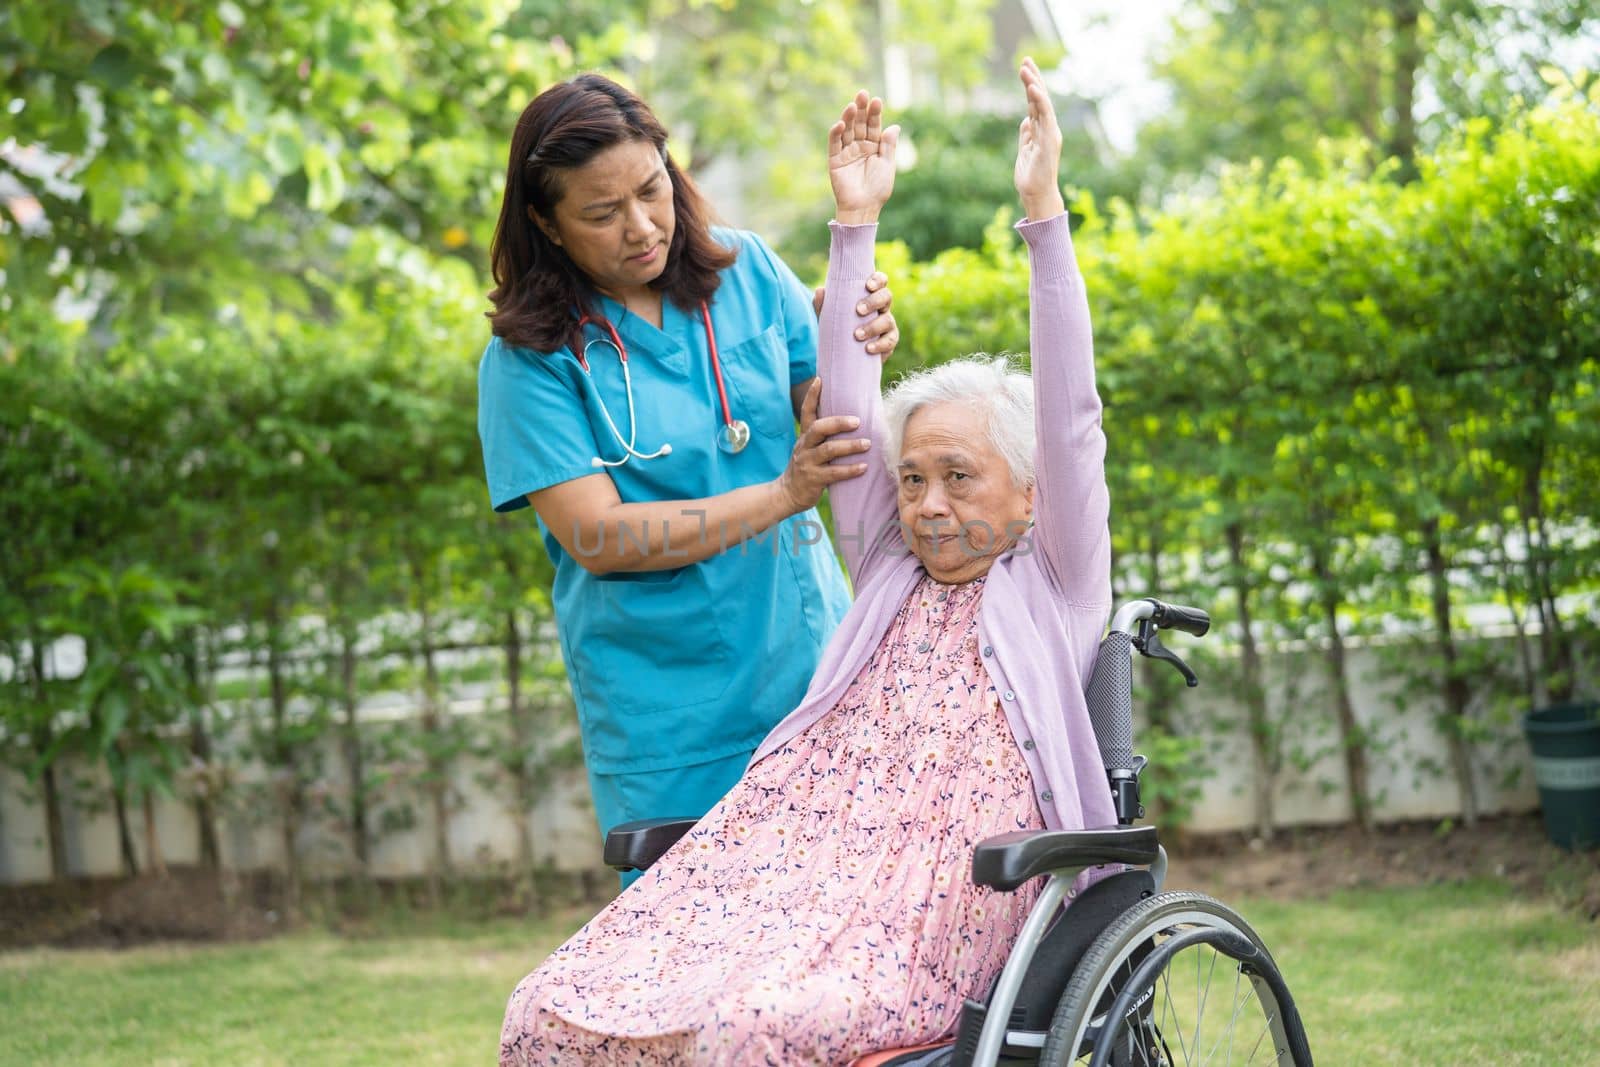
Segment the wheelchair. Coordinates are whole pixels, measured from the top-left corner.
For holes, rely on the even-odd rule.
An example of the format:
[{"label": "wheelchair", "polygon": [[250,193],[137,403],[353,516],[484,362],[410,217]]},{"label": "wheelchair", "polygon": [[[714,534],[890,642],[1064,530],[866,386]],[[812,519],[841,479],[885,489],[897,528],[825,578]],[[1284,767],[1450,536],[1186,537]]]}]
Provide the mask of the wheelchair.
[{"label": "wheelchair", "polygon": [[[1132,653],[1171,663],[1193,688],[1199,682],[1192,670],[1159,640],[1162,628],[1202,637],[1211,625],[1206,612],[1145,597],[1119,607],[1103,642],[1085,695],[1120,823],[1113,829],[1009,832],[980,842],[973,855],[973,882],[1007,893],[1037,877],[1047,879],[999,976],[983,1000],[965,999],[954,1036],[934,1045],[880,1052],[856,1059],[852,1067],[1176,1067],[1188,1064],[1266,1063],[1287,1067],[1310,1067],[1312,1059],[1303,1024],[1284,979],[1259,935],[1229,906],[1197,891],[1162,891],[1167,859],[1155,827],[1132,825],[1143,814],[1138,783],[1147,760],[1132,753]],[[618,871],[644,870],[695,824],[694,819],[650,819],[620,824],[605,837],[604,859]],[[1072,887],[1080,872],[1109,865],[1123,867],[1079,893]]]}]

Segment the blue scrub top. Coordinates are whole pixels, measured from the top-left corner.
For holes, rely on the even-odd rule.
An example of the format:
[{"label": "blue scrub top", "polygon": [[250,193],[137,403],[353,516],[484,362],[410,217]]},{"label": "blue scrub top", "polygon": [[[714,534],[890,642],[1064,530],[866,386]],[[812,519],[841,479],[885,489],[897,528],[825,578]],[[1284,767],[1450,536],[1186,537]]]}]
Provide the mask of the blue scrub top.
[{"label": "blue scrub top", "polygon": [[[771,727],[800,703],[824,646],[849,605],[844,578],[814,508],[702,562],[671,570],[590,575],[539,522],[555,570],[554,601],[559,635],[591,772],[613,774],[682,767],[754,749]],[[671,455],[646,461],[635,458],[607,470],[624,502],[698,499],[774,479],[784,471],[796,440],[789,388],[816,374],[817,326],[809,292],[762,240],[752,233],[718,229],[716,240],[739,251],[709,305],[731,412],[751,425],[751,444],[734,456],[715,446],[723,420],[701,314],[664,302],[661,330],[602,297],[600,310],[615,325],[630,355],[637,451],[648,454],[670,441]],[[569,349],[543,354],[492,338],[479,369],[479,427],[491,503],[499,512],[527,507],[526,494],[599,471],[592,458],[619,459],[624,453],[607,423],[600,399],[625,440],[629,432],[628,403],[621,367],[609,343],[592,346],[587,375]],[[589,327],[588,337],[608,337],[601,326]]]}]

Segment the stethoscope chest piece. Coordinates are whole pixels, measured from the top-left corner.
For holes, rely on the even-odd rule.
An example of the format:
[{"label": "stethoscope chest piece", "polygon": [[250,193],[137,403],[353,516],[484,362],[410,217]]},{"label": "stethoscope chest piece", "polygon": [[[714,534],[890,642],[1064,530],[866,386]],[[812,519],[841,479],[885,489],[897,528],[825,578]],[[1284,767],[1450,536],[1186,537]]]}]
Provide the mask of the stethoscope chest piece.
[{"label": "stethoscope chest piece", "polygon": [[734,419],[723,424],[717,435],[718,449],[727,454],[737,454],[743,451],[749,442],[751,434],[748,424],[743,419]]}]

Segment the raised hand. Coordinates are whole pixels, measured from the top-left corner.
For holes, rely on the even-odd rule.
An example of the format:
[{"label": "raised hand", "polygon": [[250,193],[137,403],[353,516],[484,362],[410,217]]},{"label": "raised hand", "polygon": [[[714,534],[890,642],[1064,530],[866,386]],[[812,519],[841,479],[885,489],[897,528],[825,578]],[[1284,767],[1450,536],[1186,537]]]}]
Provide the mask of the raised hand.
[{"label": "raised hand", "polygon": [[899,133],[899,126],[882,127],[882,101],[859,90],[854,100],[843,109],[840,119],[829,129],[828,168],[836,205],[836,218],[840,223],[855,224],[874,222],[892,192],[895,174],[895,150]]},{"label": "raised hand", "polygon": [[1028,113],[1019,126],[1018,149],[1014,173],[1014,181],[1028,219],[1036,221],[1059,215],[1065,211],[1059,180],[1059,166],[1062,147],[1062,136],[1048,91],[1037,66],[1031,58],[1025,58],[1019,73],[1025,89]]}]

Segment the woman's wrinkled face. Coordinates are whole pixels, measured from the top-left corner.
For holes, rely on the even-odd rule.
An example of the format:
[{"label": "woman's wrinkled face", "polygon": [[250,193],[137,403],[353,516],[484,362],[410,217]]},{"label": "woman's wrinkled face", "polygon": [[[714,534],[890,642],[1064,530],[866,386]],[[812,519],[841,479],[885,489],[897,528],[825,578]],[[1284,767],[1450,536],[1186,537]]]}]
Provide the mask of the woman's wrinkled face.
[{"label": "woman's wrinkled face", "polygon": [[597,289],[618,299],[644,288],[664,271],[675,228],[672,182],[661,153],[647,140],[626,141],[601,151],[585,165],[562,173],[562,195],[547,219],[535,216],[534,221],[552,241],[561,247]]},{"label": "woman's wrinkled face", "polygon": [[982,415],[963,403],[938,403],[919,408],[907,421],[898,467],[899,516],[909,547],[935,580],[953,585],[985,575],[995,558],[1018,540],[1027,530],[1032,513],[1033,488],[1015,486],[1009,466],[989,440]]}]

